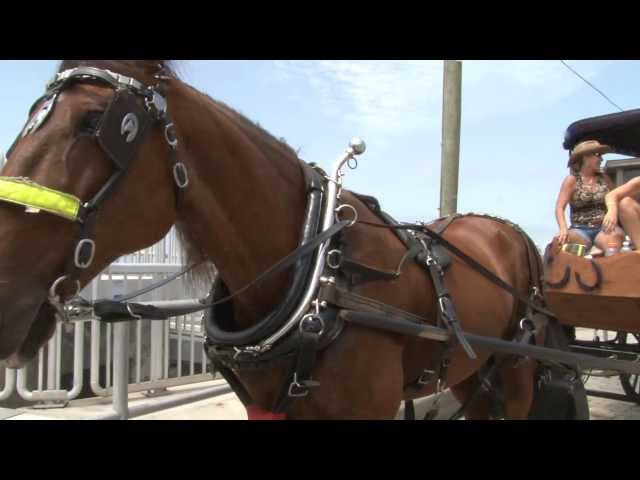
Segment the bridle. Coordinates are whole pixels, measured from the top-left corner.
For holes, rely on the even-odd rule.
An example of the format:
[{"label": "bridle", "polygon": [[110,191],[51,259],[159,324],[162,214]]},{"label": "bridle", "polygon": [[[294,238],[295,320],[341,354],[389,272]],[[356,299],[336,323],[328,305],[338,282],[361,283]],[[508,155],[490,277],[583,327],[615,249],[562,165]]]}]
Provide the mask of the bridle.
[{"label": "bridle", "polygon": [[[77,295],[81,288],[79,277],[81,271],[90,267],[94,260],[96,245],[93,236],[98,212],[113,192],[120,179],[126,175],[151,127],[159,125],[169,149],[173,175],[176,186],[176,202],[179,203],[183,190],[190,184],[186,167],[177,157],[178,142],[174,126],[167,113],[167,104],[163,86],[160,82],[155,86],[149,87],[135,79],[108,70],[91,67],[78,67],[58,73],[47,85],[45,94],[36,101],[30,111],[29,121],[6,155],[8,157],[20,139],[35,132],[44,124],[51,113],[61,92],[73,84],[83,82],[93,82],[111,87],[115,92],[96,129],[91,136],[112,161],[115,170],[103,186],[89,201],[83,202],[75,196],[39,185],[27,178],[17,177],[0,177],[0,201],[23,205],[28,213],[48,212],[79,224],[79,229],[73,253],[67,260],[64,273],[54,281],[49,290],[49,302],[64,319],[64,297],[56,292],[65,281],[75,282]],[[39,106],[37,113],[32,116],[34,109]],[[155,76],[160,81],[167,77]]]}]

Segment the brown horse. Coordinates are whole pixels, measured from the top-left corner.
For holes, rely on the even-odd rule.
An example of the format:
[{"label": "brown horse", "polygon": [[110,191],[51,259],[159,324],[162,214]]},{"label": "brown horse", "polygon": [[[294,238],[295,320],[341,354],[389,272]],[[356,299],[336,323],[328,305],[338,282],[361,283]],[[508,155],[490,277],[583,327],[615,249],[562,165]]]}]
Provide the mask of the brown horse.
[{"label": "brown horse", "polygon": [[[78,277],[83,286],[120,256],[154,244],[176,223],[186,239],[193,258],[204,264],[214,264],[232,293],[297,247],[306,199],[305,185],[297,153],[236,112],[183,83],[166,61],[63,61],[60,72],[83,64],[120,73],[149,86],[162,82],[178,141],[177,158],[187,166],[190,181],[178,205],[167,144],[160,128],[151,128],[128,172],[100,208],[93,236],[96,244],[95,259]],[[307,396],[294,401],[289,418],[394,418],[402,401],[433,394],[433,385],[416,391],[403,388],[432,363],[438,343],[347,324],[338,339],[319,355],[312,377],[321,384]],[[65,272],[65,263],[73,253],[77,224],[49,214],[25,214],[23,208],[0,201],[0,357],[16,368],[31,359],[54,331],[54,311],[46,300],[51,284]],[[77,196],[84,201],[93,197],[112,175],[114,164],[91,136],[115,90],[99,82],[77,81],[61,91],[47,120],[31,133],[18,139],[0,175],[8,177],[26,177],[41,185]],[[513,298],[454,257],[445,277],[464,331],[511,340],[523,311]],[[525,295],[531,288],[526,246],[520,235],[507,225],[484,218],[464,216],[447,228],[445,237]],[[427,273],[413,262],[396,281],[373,281],[355,289],[359,293],[416,314],[436,318],[434,290]],[[353,249],[353,259],[381,269],[393,270],[406,249],[393,232],[357,224],[343,234]],[[282,300],[291,275],[285,271],[234,299],[235,327],[242,330],[254,324]],[[506,418],[526,418],[533,402],[535,362],[528,360],[501,369]],[[471,361],[460,347],[455,348],[447,382],[461,402],[477,387],[479,370],[493,354],[477,348],[478,359]],[[239,372],[239,378],[259,406],[268,411],[284,381],[289,366],[279,366],[253,372]],[[341,199],[355,207],[361,220],[379,223],[378,216],[347,190]],[[466,411],[466,418],[488,418],[491,405],[488,397],[481,397]],[[66,298],[74,293],[74,286],[66,282],[61,289]]]}]

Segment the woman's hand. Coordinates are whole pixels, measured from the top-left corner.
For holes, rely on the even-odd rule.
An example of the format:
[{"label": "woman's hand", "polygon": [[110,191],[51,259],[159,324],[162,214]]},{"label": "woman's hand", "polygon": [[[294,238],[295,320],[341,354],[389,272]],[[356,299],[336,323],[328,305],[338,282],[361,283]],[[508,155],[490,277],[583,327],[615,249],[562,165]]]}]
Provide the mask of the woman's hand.
[{"label": "woman's hand", "polygon": [[556,238],[557,238],[560,245],[564,245],[567,241],[568,239],[568,229],[565,227],[561,227],[559,232]]},{"label": "woman's hand", "polygon": [[618,217],[617,212],[615,208],[608,211],[603,220],[602,227],[602,231],[608,234],[613,232],[618,223]]}]

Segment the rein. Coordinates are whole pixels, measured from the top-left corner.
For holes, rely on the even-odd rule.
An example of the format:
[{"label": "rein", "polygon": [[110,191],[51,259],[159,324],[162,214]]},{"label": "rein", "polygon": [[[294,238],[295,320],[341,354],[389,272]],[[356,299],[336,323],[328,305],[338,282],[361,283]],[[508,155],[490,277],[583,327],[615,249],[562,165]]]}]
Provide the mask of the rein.
[{"label": "rein", "polygon": [[113,323],[132,320],[140,316],[144,318],[155,319],[166,319],[170,317],[186,315],[206,310],[212,307],[224,304],[236,298],[250,289],[258,285],[271,276],[281,272],[295,264],[299,260],[315,252],[317,247],[340,232],[352,222],[346,220],[335,224],[328,230],[318,235],[312,240],[298,248],[260,274],[253,280],[233,293],[213,302],[203,303],[197,307],[189,307],[181,309],[173,309],[169,310],[142,304],[122,303],[125,301],[161,287],[185,274],[195,266],[174,274],[170,277],[124,297],[117,297],[111,300],[103,299],[93,302],[94,311],[104,322]]}]

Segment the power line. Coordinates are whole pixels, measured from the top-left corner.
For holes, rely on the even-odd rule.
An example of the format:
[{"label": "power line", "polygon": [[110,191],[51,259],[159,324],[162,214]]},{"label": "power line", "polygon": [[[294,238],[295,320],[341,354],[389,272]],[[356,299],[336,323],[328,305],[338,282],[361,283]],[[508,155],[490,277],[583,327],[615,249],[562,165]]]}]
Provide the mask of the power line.
[{"label": "power line", "polygon": [[564,66],[581,79],[588,85],[591,87],[602,96],[610,103],[615,107],[619,109],[621,112],[624,111],[622,108],[615,103],[606,95],[600,90],[596,87],[590,82],[577,72],[564,61],[560,59],[560,61]]}]

